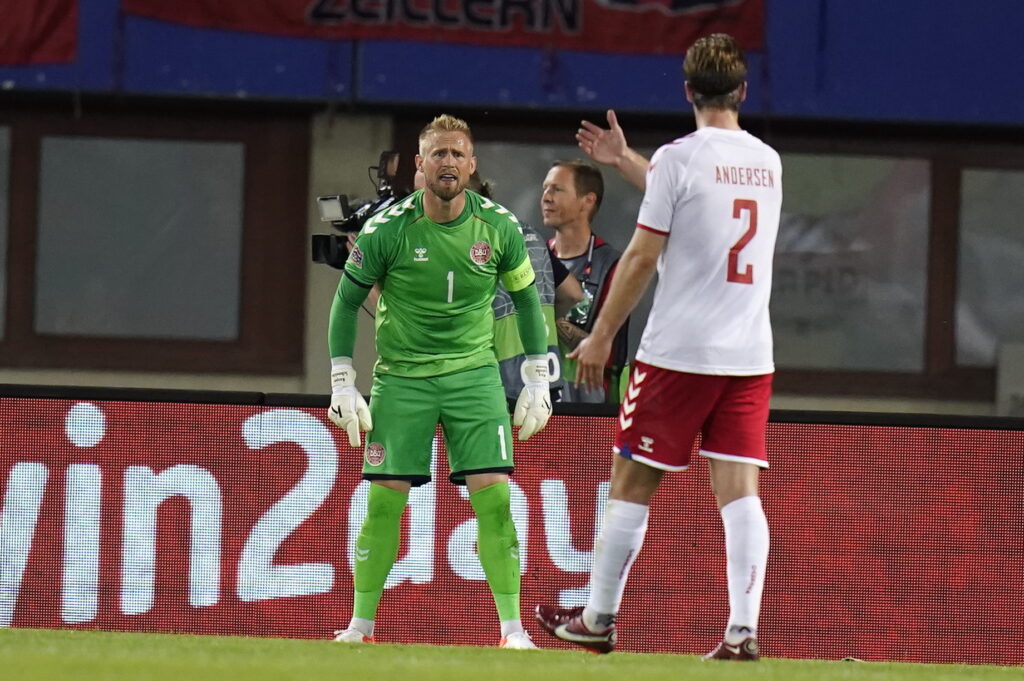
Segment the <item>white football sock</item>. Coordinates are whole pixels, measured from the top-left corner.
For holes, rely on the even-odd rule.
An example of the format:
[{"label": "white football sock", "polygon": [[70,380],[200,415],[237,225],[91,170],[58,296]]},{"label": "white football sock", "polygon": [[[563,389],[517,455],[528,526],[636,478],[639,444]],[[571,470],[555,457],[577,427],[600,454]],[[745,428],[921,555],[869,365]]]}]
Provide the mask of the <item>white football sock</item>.
[{"label": "white football sock", "polygon": [[355,629],[359,631],[364,635],[372,638],[374,629],[374,620],[352,617],[348,626],[349,629]]},{"label": "white football sock", "polygon": [[525,631],[523,627],[520,619],[509,620],[501,621],[500,625],[501,627],[501,637],[504,638],[513,633]]},{"label": "white football sock", "polygon": [[726,630],[726,642],[732,644],[739,643],[729,638],[743,638],[756,635],[769,547],[769,529],[759,496],[746,496],[728,503],[721,509],[721,513],[725,534],[730,615]]},{"label": "white football sock", "polygon": [[630,568],[642,546],[647,527],[648,506],[620,500],[612,499],[608,501],[600,535],[595,544],[593,566],[591,571],[589,600],[583,614],[584,624],[593,631],[601,631],[614,622],[614,616],[618,611]]}]

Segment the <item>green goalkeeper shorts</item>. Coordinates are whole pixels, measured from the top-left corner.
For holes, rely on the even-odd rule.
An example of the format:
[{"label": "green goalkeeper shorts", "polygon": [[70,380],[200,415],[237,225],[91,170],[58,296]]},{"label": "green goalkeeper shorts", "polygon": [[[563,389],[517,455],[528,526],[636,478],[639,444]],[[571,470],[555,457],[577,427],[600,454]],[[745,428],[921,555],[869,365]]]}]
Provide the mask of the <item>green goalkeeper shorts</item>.
[{"label": "green goalkeeper shorts", "polygon": [[431,480],[432,446],[437,424],[441,424],[448,456],[450,479],[454,484],[465,484],[465,475],[478,473],[499,472],[510,473],[513,469],[512,437],[507,404],[497,365],[491,365],[437,377],[411,378],[382,374],[375,374],[369,403],[374,429],[365,436],[363,478],[370,480],[409,480],[415,487]]}]

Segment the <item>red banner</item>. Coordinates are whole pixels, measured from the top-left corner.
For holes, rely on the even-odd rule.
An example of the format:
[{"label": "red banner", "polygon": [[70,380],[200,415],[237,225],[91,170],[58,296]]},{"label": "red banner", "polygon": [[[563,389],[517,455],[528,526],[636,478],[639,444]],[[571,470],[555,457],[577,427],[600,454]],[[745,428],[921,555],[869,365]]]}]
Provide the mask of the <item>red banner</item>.
[{"label": "red banner", "polygon": [[697,37],[721,31],[733,35],[745,49],[759,49],[763,43],[763,0],[267,0],[255,3],[247,0],[121,0],[125,12],[193,26],[307,37],[349,39],[396,39],[460,43],[491,46],[524,46],[622,53],[682,54]]},{"label": "red banner", "polygon": [[[354,540],[365,511],[366,484],[359,481],[360,456],[318,410],[240,406],[69,401],[2,398],[0,407],[0,625],[326,638],[350,616]],[[768,435],[772,468],[763,476],[763,495],[773,534],[761,628],[762,649],[767,656],[999,664],[1024,664],[1018,633],[1024,625],[1024,597],[1017,577],[1024,558],[1024,479],[1019,462],[1024,432],[896,427],[772,424]],[[524,620],[541,647],[563,646],[539,632],[527,615],[535,603],[583,604],[599,510],[606,497],[613,419],[557,416],[543,433],[517,445],[512,507],[521,542]],[[668,475],[655,498],[650,529],[628,586],[620,619],[620,649],[701,654],[719,640],[727,615],[723,534],[706,481],[706,465],[699,460],[690,472]],[[494,645],[498,639],[497,618],[475,552],[475,519],[463,493],[447,482],[442,462],[431,484],[412,491],[399,559],[389,579],[378,620],[377,639],[385,642]]]},{"label": "red banner", "polygon": [[3,2],[3,19],[0,23],[0,65],[16,65],[70,62],[75,59],[77,46],[77,19],[78,5],[77,0],[35,0],[31,2]]}]

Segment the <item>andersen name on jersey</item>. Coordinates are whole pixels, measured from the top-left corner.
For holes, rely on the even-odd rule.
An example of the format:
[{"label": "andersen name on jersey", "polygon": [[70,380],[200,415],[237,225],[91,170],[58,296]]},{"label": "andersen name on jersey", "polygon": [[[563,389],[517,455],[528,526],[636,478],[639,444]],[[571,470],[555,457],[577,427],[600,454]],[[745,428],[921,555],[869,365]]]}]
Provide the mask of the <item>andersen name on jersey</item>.
[{"label": "andersen name on jersey", "polygon": [[508,209],[468,190],[463,214],[450,223],[434,223],[423,210],[423,190],[418,190],[397,204],[374,215],[364,225],[345,265],[345,275],[364,288],[378,283],[381,293],[376,312],[376,343],[379,359],[374,371],[411,378],[443,375],[496,363],[493,345],[494,314],[491,307],[499,279],[509,291],[522,290],[535,279],[518,221]]},{"label": "andersen name on jersey", "polygon": [[639,361],[675,371],[716,375],[759,375],[774,372],[772,338],[769,310],[773,260],[782,203],[782,165],[777,151],[745,131],[708,126],[660,148],[653,156],[647,173],[646,192],[638,215],[638,227],[669,236],[658,262],[659,277],[652,308],[637,354]]}]

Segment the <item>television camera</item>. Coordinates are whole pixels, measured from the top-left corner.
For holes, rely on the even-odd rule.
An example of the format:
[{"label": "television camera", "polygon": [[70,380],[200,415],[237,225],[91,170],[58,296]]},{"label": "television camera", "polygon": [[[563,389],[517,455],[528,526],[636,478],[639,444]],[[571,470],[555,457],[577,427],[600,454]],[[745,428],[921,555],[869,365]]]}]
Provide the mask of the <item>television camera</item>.
[{"label": "television camera", "polygon": [[365,220],[380,210],[388,207],[408,192],[396,191],[396,178],[400,157],[399,152],[390,150],[381,152],[378,164],[368,168],[369,177],[376,190],[376,199],[363,199],[350,201],[346,194],[317,196],[317,204],[321,222],[328,222],[340,234],[316,234],[312,236],[312,258],[314,262],[327,265],[342,270],[348,255],[348,236],[359,232]]}]

